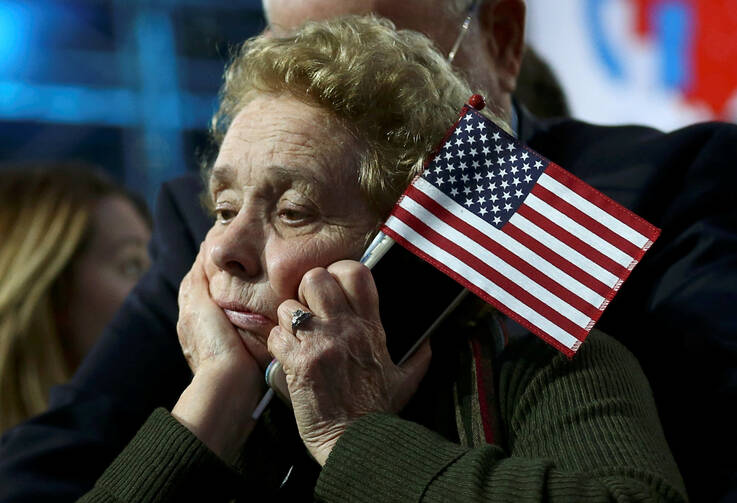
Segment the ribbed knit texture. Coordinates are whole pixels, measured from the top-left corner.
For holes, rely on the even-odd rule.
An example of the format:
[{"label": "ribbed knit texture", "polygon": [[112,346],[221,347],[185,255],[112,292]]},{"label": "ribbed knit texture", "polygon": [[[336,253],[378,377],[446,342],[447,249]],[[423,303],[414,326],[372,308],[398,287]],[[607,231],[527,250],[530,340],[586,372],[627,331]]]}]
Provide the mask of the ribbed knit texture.
[{"label": "ribbed knit texture", "polygon": [[156,409],[133,439],[98,480],[93,489],[78,501],[83,503],[118,502],[157,503],[166,501],[191,502],[227,501],[239,492],[240,479],[236,473],[228,468],[222,461],[164,409]]},{"label": "ribbed knit texture", "polygon": [[[472,448],[461,446],[420,425],[388,414],[370,414],[353,423],[338,441],[321,473],[314,491],[317,500],[335,502],[491,501],[512,502],[686,501],[682,480],[664,439],[647,383],[635,359],[615,340],[594,331],[571,362],[535,338],[512,344],[499,362],[498,385],[499,411],[505,444]],[[240,478],[162,408],[153,413],[132,441],[98,481],[94,489],[79,501],[88,502],[226,502],[236,497],[255,501],[266,478],[244,473],[250,480]],[[309,479],[299,492],[293,492],[290,501],[309,501]],[[269,453],[259,451],[249,473],[261,462],[262,468],[272,471],[275,467],[261,456]],[[281,458],[284,451],[276,449],[275,455]]]},{"label": "ribbed knit texture", "polygon": [[500,410],[508,442],[504,449],[491,445],[473,449],[464,448],[445,440],[423,427],[386,414],[373,414],[355,422],[339,440],[320,476],[316,489],[316,498],[326,501],[382,502],[387,501],[499,501],[508,502],[547,501],[686,501],[685,489],[664,438],[646,379],[633,357],[617,342],[601,333],[592,333],[575,358],[569,361],[536,339],[530,339],[505,353],[499,375]]}]

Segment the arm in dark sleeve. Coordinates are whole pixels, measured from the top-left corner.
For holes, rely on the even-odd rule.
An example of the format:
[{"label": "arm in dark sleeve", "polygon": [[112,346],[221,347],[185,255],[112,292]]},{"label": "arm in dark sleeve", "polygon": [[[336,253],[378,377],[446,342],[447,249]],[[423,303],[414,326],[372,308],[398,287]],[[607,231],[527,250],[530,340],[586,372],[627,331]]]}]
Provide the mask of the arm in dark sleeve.
[{"label": "arm in dark sleeve", "polygon": [[638,358],[652,386],[665,433],[682,473],[690,495],[694,501],[714,501],[727,490],[730,479],[737,477],[737,460],[732,454],[737,441],[737,410],[733,405],[737,399],[737,245],[737,168],[737,126],[722,124],[702,124],[672,133],[657,141],[646,141],[636,149],[640,155],[635,167],[657,173],[646,189],[639,213],[663,229],[662,234],[622,288],[599,322],[602,329],[621,340]]},{"label": "arm in dark sleeve", "polygon": [[321,473],[316,492],[319,499],[329,501],[685,501],[685,490],[662,433],[649,387],[636,361],[619,343],[601,333],[591,335],[571,362],[534,338],[515,351],[507,351],[500,373],[500,406],[510,452],[494,445],[468,449],[450,442],[423,427],[388,414],[371,414],[354,423],[339,440]]},{"label": "arm in dark sleeve", "polygon": [[229,467],[164,409],[155,410],[127,446],[106,470],[92,489],[80,499],[78,503],[162,503],[168,501],[206,501],[212,503],[230,501],[236,494],[241,483],[238,473]]},{"label": "arm in dark sleeve", "polygon": [[150,247],[153,265],[126,300],[120,311],[69,383],[52,390],[49,410],[9,431],[3,438],[0,447],[0,501],[73,501],[92,487],[93,483],[156,407],[172,405],[192,377],[181,352],[176,333],[178,285],[190,267],[209,223],[200,206],[198,196],[201,185],[197,177],[193,175],[163,185],[158,198],[154,220],[154,230]]}]

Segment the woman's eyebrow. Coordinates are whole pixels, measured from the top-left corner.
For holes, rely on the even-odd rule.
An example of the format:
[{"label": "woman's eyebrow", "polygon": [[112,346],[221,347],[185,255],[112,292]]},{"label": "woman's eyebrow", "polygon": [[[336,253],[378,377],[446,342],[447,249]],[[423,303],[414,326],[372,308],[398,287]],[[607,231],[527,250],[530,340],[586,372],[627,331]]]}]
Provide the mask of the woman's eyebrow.
[{"label": "woman's eyebrow", "polygon": [[287,166],[275,165],[270,168],[273,176],[280,181],[289,182],[301,182],[313,187],[317,188],[325,184],[327,182],[311,171]]},{"label": "woman's eyebrow", "polygon": [[210,174],[208,183],[211,190],[215,187],[221,187],[231,185],[235,177],[236,171],[232,166],[226,165],[218,165],[213,168]]}]

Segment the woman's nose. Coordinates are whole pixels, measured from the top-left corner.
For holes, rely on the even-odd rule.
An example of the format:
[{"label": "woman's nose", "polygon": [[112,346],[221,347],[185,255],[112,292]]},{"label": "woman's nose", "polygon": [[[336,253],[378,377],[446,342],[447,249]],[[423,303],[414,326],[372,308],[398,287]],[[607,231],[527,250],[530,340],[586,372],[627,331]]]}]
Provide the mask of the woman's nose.
[{"label": "woman's nose", "polygon": [[238,277],[244,278],[252,278],[258,275],[261,269],[260,261],[261,253],[260,239],[261,232],[256,226],[237,218],[224,228],[221,232],[207,238],[210,243],[210,255],[213,262],[218,268]]}]

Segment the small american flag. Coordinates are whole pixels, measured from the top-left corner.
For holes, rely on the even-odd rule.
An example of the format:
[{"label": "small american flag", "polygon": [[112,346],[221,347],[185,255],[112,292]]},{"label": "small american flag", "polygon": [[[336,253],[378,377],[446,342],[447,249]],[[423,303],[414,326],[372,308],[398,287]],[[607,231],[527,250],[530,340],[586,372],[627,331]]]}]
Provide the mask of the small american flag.
[{"label": "small american flag", "polygon": [[659,234],[660,230],[555,164],[523,145],[473,108],[465,106],[458,121],[426,165],[423,173],[414,180],[395,206],[381,231],[450,276],[489,303],[570,357],[576,352],[623,282]]}]

